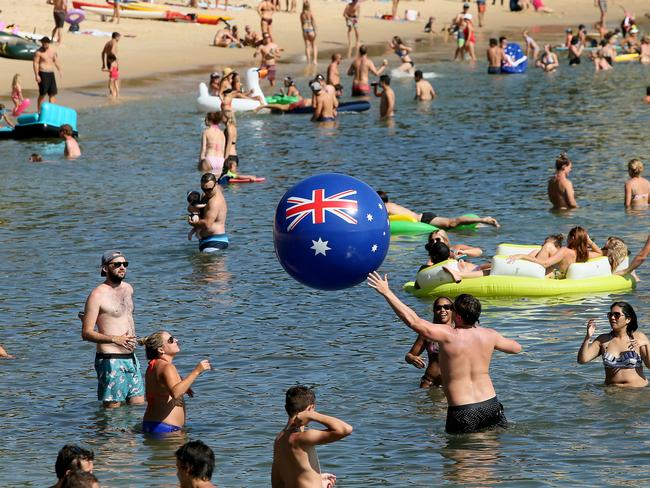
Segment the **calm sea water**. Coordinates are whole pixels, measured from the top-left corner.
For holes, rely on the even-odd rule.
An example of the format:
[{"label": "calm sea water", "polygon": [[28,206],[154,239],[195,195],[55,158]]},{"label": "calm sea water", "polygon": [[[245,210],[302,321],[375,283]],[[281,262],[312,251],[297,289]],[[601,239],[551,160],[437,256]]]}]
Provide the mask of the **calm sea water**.
[{"label": "calm sea water", "polygon": [[[352,437],[319,450],[323,469],[336,473],[341,487],[394,486],[587,486],[644,485],[650,478],[650,389],[622,390],[602,387],[604,375],[601,364],[578,366],[574,360],[589,317],[599,318],[598,332],[607,331],[605,314],[612,299],[629,300],[636,308],[645,332],[650,315],[647,269],[639,289],[627,295],[545,300],[485,300],[482,322],[523,343],[524,352],[518,356],[495,355],[491,374],[512,426],[505,433],[455,437],[444,434],[445,401],[441,391],[417,389],[420,373],[402,360],[415,337],[365,284],[340,292],[317,292],[298,285],[283,272],[273,252],[272,225],[275,204],[292,183],[319,172],[336,171],[354,175],[411,208],[455,216],[470,211],[497,217],[504,227],[451,237],[456,242],[481,245],[489,256],[499,242],[539,243],[545,235],[583,225],[599,243],[611,234],[623,237],[635,253],[648,236],[648,212],[626,213],[622,205],[627,160],[639,156],[648,163],[650,112],[640,102],[650,71],[638,65],[619,65],[614,72],[594,75],[590,64],[546,76],[534,71],[524,76],[488,77],[483,68],[440,62],[426,67],[440,76],[432,81],[440,96],[431,106],[413,103],[412,82],[395,80],[398,113],[393,124],[377,122],[377,103],[368,114],[342,116],[336,128],[318,127],[302,116],[239,116],[241,171],[268,177],[264,184],[228,188],[230,249],[216,256],[202,256],[186,238],[185,192],[199,186],[195,164],[200,140],[201,116],[194,112],[194,93],[82,112],[79,126],[84,157],[74,163],[61,159],[61,145],[10,141],[0,143],[0,256],[0,341],[19,359],[0,362],[2,444],[0,448],[0,481],[7,487],[40,487],[53,483],[57,449],[69,441],[91,447],[96,453],[96,474],[107,487],[168,487],[176,484],[173,452],[184,440],[150,441],[133,430],[142,417],[142,407],[104,411],[96,400],[92,345],[81,341],[77,314],[90,290],[100,282],[99,261],[103,249],[120,248],[130,260],[128,278],[136,292],[136,323],[139,336],[164,328],[180,338],[182,351],[175,363],[183,375],[206,356],[216,368],[195,381],[196,398],[189,400],[187,438],[205,440],[217,454],[214,482],[223,487],[268,487],[274,434],[284,426],[284,390],[298,382],[316,386],[319,410],[342,417],[356,428]],[[561,215],[549,213],[544,184],[560,151],[569,150],[580,209]],[[395,288],[411,278],[425,258],[422,238],[395,238],[383,267]],[[404,300],[425,317],[430,315],[430,304],[400,293]],[[30,152],[42,152],[52,163],[37,165],[25,162]]]}]

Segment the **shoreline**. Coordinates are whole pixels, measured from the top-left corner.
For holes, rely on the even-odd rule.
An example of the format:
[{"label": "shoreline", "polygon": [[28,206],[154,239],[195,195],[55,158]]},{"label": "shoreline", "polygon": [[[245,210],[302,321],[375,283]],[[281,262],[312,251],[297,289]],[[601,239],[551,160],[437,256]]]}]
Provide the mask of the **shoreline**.
[{"label": "shoreline", "polygon": [[[128,36],[131,31],[139,30],[135,38],[124,38],[120,43],[121,72],[131,74],[121,78],[122,95],[118,101],[107,97],[107,73],[99,71],[99,54],[106,38],[92,38],[64,33],[64,44],[60,49],[63,78],[59,78],[59,90],[58,103],[79,110],[117,105],[187,91],[192,80],[194,93],[200,80],[198,75],[221,70],[228,65],[236,70],[257,65],[259,60],[252,58],[253,48],[230,49],[207,46],[196,47],[200,59],[180,54],[182,59],[167,63],[149,55],[149,51],[159,48],[165,51],[169,46],[148,45],[141,53],[132,48],[141,48],[140,35],[146,43],[148,37],[171,31],[182,36],[188,33],[188,42],[195,42],[197,31],[202,39],[215,33],[219,25],[208,29],[190,24],[124,19],[120,25],[107,24]],[[362,43],[368,45],[373,58],[378,58],[390,35],[400,35],[410,44],[418,47],[413,54],[429,57],[441,53],[446,46],[450,51],[448,57],[451,62],[453,45],[440,31],[459,10],[460,4],[447,0],[405,1],[400,7],[401,13],[406,9],[418,9],[421,13],[420,20],[412,22],[393,22],[377,19],[366,14],[390,8],[387,3],[374,1],[363,4],[360,28]],[[316,18],[332,21],[320,30],[324,20],[319,21],[318,45],[320,49],[318,67],[304,64],[303,42],[297,25],[288,26],[287,17],[299,15],[277,12],[276,42],[285,49],[286,59],[281,59],[278,64],[284,69],[275,86],[281,88],[283,75],[299,76],[302,71],[306,76],[325,71],[331,53],[340,52],[345,56],[342,65],[347,64],[347,40],[340,16],[344,4],[331,5],[328,0],[313,0]],[[534,37],[542,33],[557,31],[557,41],[561,42],[562,29],[568,25],[578,25],[577,16],[593,18],[596,10],[591,0],[576,0],[575,5],[561,5],[565,12],[548,15],[533,12],[511,13],[490,4],[486,14],[486,26],[477,30],[477,63],[483,63],[483,52],[489,37],[510,34],[516,42],[521,42],[516,32],[528,28]],[[9,88],[14,71],[21,73],[24,95],[35,102],[37,91],[30,62],[9,60],[2,58],[0,62],[8,65],[0,76],[0,83],[7,87],[0,97],[0,101],[10,107]],[[241,26],[248,22],[257,31],[257,13],[252,9],[228,11],[235,19],[229,23]],[[88,59],[98,70],[83,69],[81,75],[74,70],[69,76],[68,60],[72,48],[82,64]],[[423,28],[428,16],[426,12],[434,9],[437,13],[433,35],[424,34]],[[51,7],[36,0],[25,0],[37,12],[51,15]],[[107,23],[97,22],[90,17],[82,28],[106,27]],[[206,53],[220,55],[218,62],[210,62]],[[643,0],[630,0],[630,6],[640,7]],[[643,9],[636,8],[638,21],[643,18]],[[549,0],[548,5],[554,8],[561,0]],[[32,30],[47,32],[44,27],[35,26]],[[178,43],[178,50],[182,51],[188,46]],[[92,49],[87,40],[97,40]],[[473,2],[470,11],[474,16],[476,8]],[[616,9],[612,6],[609,17],[613,17]],[[396,65],[395,60],[389,57],[390,65]],[[143,55],[147,62],[139,63]],[[138,64],[138,69],[132,70],[133,64]],[[270,93],[266,84],[263,91]],[[590,4],[592,9],[583,12]],[[174,69],[165,69],[173,64]]]}]

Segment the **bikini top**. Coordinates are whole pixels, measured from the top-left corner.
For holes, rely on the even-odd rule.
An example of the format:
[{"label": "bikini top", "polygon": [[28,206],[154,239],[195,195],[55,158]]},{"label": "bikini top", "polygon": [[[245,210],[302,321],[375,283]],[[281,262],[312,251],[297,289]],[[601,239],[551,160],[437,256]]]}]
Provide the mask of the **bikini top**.
[{"label": "bikini top", "polygon": [[642,368],[643,364],[642,359],[636,351],[626,351],[622,353],[617,357],[605,351],[602,354],[603,363],[605,368],[616,369],[631,369]]}]

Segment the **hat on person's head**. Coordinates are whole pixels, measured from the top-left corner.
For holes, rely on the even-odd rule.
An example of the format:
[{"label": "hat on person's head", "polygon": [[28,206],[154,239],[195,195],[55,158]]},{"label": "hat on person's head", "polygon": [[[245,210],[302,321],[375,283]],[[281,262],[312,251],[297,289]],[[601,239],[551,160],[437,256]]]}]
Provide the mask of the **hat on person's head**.
[{"label": "hat on person's head", "polygon": [[[119,257],[125,257],[121,251],[117,250],[108,250],[103,253],[101,260],[101,267],[102,267],[110,263],[115,259]],[[106,274],[102,269],[101,276],[106,276]]]},{"label": "hat on person's head", "polygon": [[317,74],[314,79],[316,81],[324,81],[325,79],[323,75],[321,74]]},{"label": "hat on person's head", "polygon": [[463,19],[468,20],[472,20],[472,14],[466,13],[468,14],[464,14]]},{"label": "hat on person's head", "polygon": [[232,73],[232,68],[228,67],[225,67],[223,70],[223,75],[224,77],[230,75],[228,74]]},{"label": "hat on person's head", "polygon": [[51,43],[51,41],[49,37],[45,36],[40,39],[41,44],[50,43]]},{"label": "hat on person's head", "polygon": [[463,5],[464,10],[465,9],[469,9],[470,8],[470,4],[467,2],[466,1]]},{"label": "hat on person's head", "polygon": [[210,78],[212,79],[216,79],[221,77],[221,74],[218,72],[214,72],[210,74]]},{"label": "hat on person's head", "polygon": [[309,85],[313,92],[321,91],[322,89],[322,84],[317,81],[312,81]]}]

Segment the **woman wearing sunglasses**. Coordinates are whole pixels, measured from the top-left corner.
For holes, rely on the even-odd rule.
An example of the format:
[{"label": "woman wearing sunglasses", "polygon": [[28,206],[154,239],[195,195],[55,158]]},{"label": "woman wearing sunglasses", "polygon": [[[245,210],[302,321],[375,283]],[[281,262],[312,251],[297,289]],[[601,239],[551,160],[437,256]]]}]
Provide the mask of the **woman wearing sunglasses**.
[{"label": "woman wearing sunglasses", "polygon": [[605,371],[605,381],[607,385],[631,387],[645,387],[648,382],[643,371],[643,364],[650,368],[650,358],[648,354],[648,337],[643,333],[638,331],[637,317],[631,305],[626,302],[615,302],[610,306],[610,311],[607,315],[611,329],[609,333],[599,335],[591,344],[590,340],[596,330],[596,319],[590,319],[587,324],[587,333],[579,350],[577,360],[579,364],[585,364],[601,355]]},{"label": "woman wearing sunglasses", "polygon": [[159,331],[138,341],[146,347],[146,354],[149,364],[145,377],[146,395],[147,406],[142,423],[142,429],[144,433],[155,434],[162,434],[180,431],[185,422],[185,405],[183,397],[186,393],[192,398],[193,393],[190,387],[200,374],[212,368],[207,359],[200,361],[191,373],[182,379],[173,363],[174,358],[180,351],[178,340],[166,331]]},{"label": "woman wearing sunglasses", "polygon": [[[428,364],[424,373],[420,381],[420,388],[428,388],[432,386],[441,386],[442,382],[441,373],[438,358],[439,352],[437,343],[425,340],[422,336],[418,335],[417,339],[405,357],[406,362],[420,369],[425,368],[425,364],[420,356],[426,348],[428,359]],[[447,297],[441,296],[436,299],[433,305],[433,322],[437,324],[444,324],[453,327],[453,303],[451,299]]]}]

